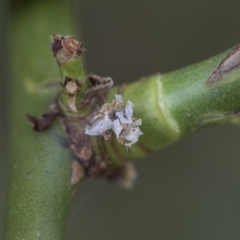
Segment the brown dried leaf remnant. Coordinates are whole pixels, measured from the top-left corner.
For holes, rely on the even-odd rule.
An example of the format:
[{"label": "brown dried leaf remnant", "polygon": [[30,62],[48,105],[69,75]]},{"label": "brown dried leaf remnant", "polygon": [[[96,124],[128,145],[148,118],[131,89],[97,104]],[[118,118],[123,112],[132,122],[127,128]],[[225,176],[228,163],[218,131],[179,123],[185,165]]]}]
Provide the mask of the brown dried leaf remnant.
[{"label": "brown dried leaf remnant", "polygon": [[113,85],[113,81],[111,77],[101,77],[97,75],[93,74],[91,74],[87,79],[88,89],[85,94],[81,102],[81,105],[84,106],[88,104],[92,101],[93,97],[97,95],[104,90],[106,90],[112,87]]},{"label": "brown dried leaf remnant", "polygon": [[73,153],[79,161],[85,163],[83,164],[88,165],[91,158],[93,154],[92,147],[88,136],[83,133],[81,120],[79,118],[79,122],[72,118],[70,118],[63,116],[61,120],[65,126],[69,139],[69,146]]},{"label": "brown dried leaf remnant", "polygon": [[74,160],[72,162],[71,169],[72,167],[72,172],[70,184],[73,185],[79,184],[78,183],[84,176],[84,169],[80,163],[78,162],[80,161]]},{"label": "brown dried leaf remnant", "polygon": [[83,44],[74,39],[73,37],[69,36],[64,36],[66,37],[56,34],[52,35],[51,35],[50,39],[51,41],[52,51],[55,57],[60,65],[71,61],[79,57],[84,50],[83,48]]},{"label": "brown dried leaf remnant", "polygon": [[49,112],[44,114],[39,117],[38,118],[29,114],[26,114],[27,119],[33,124],[33,127],[34,131],[42,131],[48,128],[54,120],[58,117],[59,113],[59,109],[56,103],[54,103],[50,105],[50,110]]}]

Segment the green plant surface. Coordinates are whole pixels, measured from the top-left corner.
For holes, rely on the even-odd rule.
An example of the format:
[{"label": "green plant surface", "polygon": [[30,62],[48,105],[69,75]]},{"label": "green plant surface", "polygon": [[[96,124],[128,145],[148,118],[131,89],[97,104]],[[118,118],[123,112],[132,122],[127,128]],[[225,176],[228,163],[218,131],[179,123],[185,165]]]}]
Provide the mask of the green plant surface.
[{"label": "green plant surface", "polygon": [[9,37],[10,60],[10,70],[11,76],[10,87],[11,105],[10,116],[10,174],[8,186],[7,208],[6,213],[4,239],[64,239],[67,216],[72,196],[72,190],[70,186],[71,166],[72,154],[65,145],[64,138],[64,132],[61,127],[56,121],[50,129],[43,132],[37,133],[32,130],[31,123],[26,120],[25,113],[39,116],[43,113],[47,111],[49,105],[53,100],[57,90],[57,87],[47,88],[38,85],[48,80],[53,81],[59,78],[59,72],[50,49],[49,35],[56,32],[72,34],[72,28],[69,4],[63,1],[40,1],[36,4],[34,3],[29,3],[20,11],[14,12],[11,22],[11,29]]},{"label": "green plant surface", "polygon": [[[213,125],[228,123],[239,124],[240,97],[239,93],[240,83],[240,71],[239,67],[234,67],[229,71],[223,74],[221,79],[215,83],[209,84],[208,80],[212,74],[223,60],[233,51],[229,50],[216,56],[204,61],[174,72],[166,74],[152,76],[122,87],[117,87],[111,90],[108,99],[112,99],[115,93],[119,92],[123,93],[124,101],[131,100],[134,105],[135,116],[142,119],[141,129],[144,133],[140,137],[140,141],[127,153],[123,147],[116,144],[106,143],[109,150],[112,151],[112,157],[120,159],[130,159],[145,156],[158,150],[165,146],[174,142],[192,133]],[[112,148],[120,154],[114,157],[114,152]],[[237,56],[236,61],[240,62]]]},{"label": "green plant surface", "polygon": [[[56,121],[50,128],[45,131],[37,133],[32,130],[31,125],[26,119],[25,114],[28,113],[35,116],[39,116],[46,111],[60,89],[54,82],[60,78],[57,66],[51,52],[48,36],[54,33],[69,34],[73,32],[69,5],[63,1],[35,1],[28,4],[18,12],[14,11],[9,38],[11,80],[10,85],[10,97],[11,101],[10,112],[10,169],[4,239],[64,239],[67,218],[72,196],[72,189],[70,185],[71,173],[71,162],[73,156],[66,143],[65,129]],[[116,141],[105,141],[106,153],[114,166],[121,165],[124,161],[148,155],[192,133],[212,125],[227,123],[238,123],[238,115],[240,108],[240,96],[238,92],[240,85],[238,56],[216,82],[209,83],[209,78],[232,50],[229,50],[208,60],[168,74],[154,75],[128,85],[111,88],[106,101],[111,102],[117,92],[123,95],[124,103],[128,100],[133,101],[135,116],[142,119],[141,129],[143,133],[137,144],[127,151],[125,147]],[[99,152],[99,147],[95,137],[91,137],[95,153]],[[80,70],[73,77],[84,77],[82,67],[78,65]],[[69,69],[61,69],[63,76],[68,75]],[[54,84],[44,84],[50,81]]]}]

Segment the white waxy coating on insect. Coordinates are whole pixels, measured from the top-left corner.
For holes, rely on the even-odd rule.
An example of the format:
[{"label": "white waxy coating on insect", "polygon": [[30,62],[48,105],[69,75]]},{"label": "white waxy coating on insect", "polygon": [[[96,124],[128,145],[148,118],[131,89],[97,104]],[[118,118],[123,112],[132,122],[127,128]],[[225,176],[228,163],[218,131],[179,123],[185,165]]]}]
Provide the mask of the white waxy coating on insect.
[{"label": "white waxy coating on insect", "polygon": [[122,103],[123,100],[122,95],[118,94],[115,94],[115,98],[118,102]]},{"label": "white waxy coating on insect", "polygon": [[113,121],[113,125],[112,129],[115,133],[118,138],[119,138],[119,134],[120,134],[123,128],[119,120],[120,119],[116,119]]},{"label": "white waxy coating on insect", "polygon": [[126,106],[124,110],[119,112],[116,112],[116,116],[118,117],[122,124],[130,124],[132,123],[133,109],[133,105],[131,101],[128,101]]},{"label": "white waxy coating on insect", "polygon": [[94,123],[90,128],[88,125],[86,129],[85,127],[85,134],[95,136],[103,134],[103,133],[112,128],[113,124],[112,120],[109,117],[107,112],[105,112],[103,119],[100,119]]},{"label": "white waxy coating on insect", "polygon": [[128,100],[127,103],[126,107],[125,108],[125,113],[127,118],[131,119],[133,115],[133,106],[134,106],[132,102]]},{"label": "white waxy coating on insect", "polygon": [[131,145],[137,142],[139,137],[139,136],[143,134],[140,129],[139,127],[142,123],[142,121],[143,120],[139,119],[138,120],[134,122],[130,125],[121,133],[119,137],[122,138],[123,138],[130,142],[128,143],[126,143],[125,146],[130,147],[131,147]]}]

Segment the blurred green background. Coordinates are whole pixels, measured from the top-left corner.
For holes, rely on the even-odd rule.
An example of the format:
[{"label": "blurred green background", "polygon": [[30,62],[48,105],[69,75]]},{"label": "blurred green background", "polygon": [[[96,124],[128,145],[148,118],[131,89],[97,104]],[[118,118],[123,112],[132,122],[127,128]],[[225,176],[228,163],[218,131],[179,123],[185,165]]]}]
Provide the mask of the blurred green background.
[{"label": "blurred green background", "polygon": [[[213,240],[240,239],[240,138],[240,129],[235,126],[219,126],[193,135],[159,152],[153,156],[136,161],[140,176],[133,190],[127,191],[108,182],[90,180],[84,184],[75,197],[68,224],[67,240],[85,239],[112,240],[148,239],[181,240]],[[104,76],[111,76],[116,84],[132,81],[157,72],[168,72],[208,58],[235,45],[240,42],[239,19],[240,2],[235,0],[224,1],[168,0],[121,0],[83,0],[75,2],[74,14],[81,37],[88,51],[84,54],[88,71]],[[6,102],[8,98],[6,84],[6,62],[5,48],[1,47],[1,53],[0,123],[0,159],[1,163],[0,172],[0,234],[2,231],[7,171],[7,133]],[[6,21],[1,20],[1,30],[6,32]],[[5,38],[1,36],[1,46],[4,46]]]}]

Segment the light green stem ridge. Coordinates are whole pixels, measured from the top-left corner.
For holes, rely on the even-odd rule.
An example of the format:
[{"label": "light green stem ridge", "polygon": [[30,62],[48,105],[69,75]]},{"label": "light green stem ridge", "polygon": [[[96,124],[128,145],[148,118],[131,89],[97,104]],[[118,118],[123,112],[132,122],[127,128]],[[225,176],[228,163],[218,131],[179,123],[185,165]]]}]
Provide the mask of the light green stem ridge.
[{"label": "light green stem ridge", "polygon": [[[85,73],[82,61],[82,56],[78,56],[78,57],[66,63],[60,65],[59,67],[61,75],[62,80],[62,84],[64,84],[64,81],[66,77],[79,80],[83,85],[81,91],[77,93],[75,102],[76,106],[77,107],[85,94],[87,90],[87,85]],[[61,101],[60,103],[63,110],[64,108],[65,113],[69,115],[70,116],[76,116],[80,115],[75,113],[71,111],[68,105],[67,101],[67,97],[65,92],[62,92],[61,96],[60,97]],[[85,109],[80,110],[81,115],[83,115],[87,112],[85,107]]]},{"label": "light green stem ridge", "polygon": [[[122,93],[125,102],[129,100],[133,101],[135,116],[137,119],[142,118],[142,123],[141,128],[143,135],[139,137],[139,142],[135,145],[127,153],[124,146],[117,144],[105,143],[108,149],[111,157],[116,161],[123,159],[131,159],[148,155],[151,152],[155,152],[163,147],[172,143],[185,136],[209,126],[226,123],[230,123],[239,124],[240,98],[239,90],[240,88],[240,67],[236,66],[223,74],[219,81],[212,84],[207,83],[209,78],[219,65],[227,56],[231,50],[230,50],[204,61],[188,67],[167,74],[157,75],[145,78],[121,88],[115,87],[109,92],[108,101],[112,100],[115,93]],[[239,61],[237,57],[235,60]]]},{"label": "light green stem ridge", "polygon": [[55,80],[59,79],[59,74],[54,57],[52,55],[50,46],[49,35],[57,32],[71,34],[72,30],[70,11],[70,7],[66,1],[32,1],[26,5],[21,4],[22,10],[15,12],[12,20],[9,38],[10,62],[11,77],[10,86],[11,102],[10,119],[10,174],[8,188],[7,205],[5,219],[4,240],[31,239],[57,240],[64,239],[65,234],[67,217],[71,200],[72,190],[70,186],[72,154],[64,144],[65,134],[61,127],[57,121],[47,130],[43,132],[37,133],[32,130],[31,123],[26,120],[25,113],[27,113],[38,116],[47,111],[49,105],[53,100],[58,89],[54,87],[47,88],[43,88],[38,85],[44,81]]},{"label": "light green stem ridge", "polygon": [[77,79],[82,81],[85,82],[85,75],[82,63],[82,58],[80,57],[77,58],[67,63],[61,64],[63,65],[59,66],[61,72],[62,78],[62,84],[64,81],[66,76],[73,79]]},{"label": "light green stem ridge", "polygon": [[[45,112],[58,89],[52,88],[41,88],[38,84],[44,80],[57,79],[58,75],[56,64],[50,50],[49,42],[45,37],[53,33],[71,34],[69,6],[63,1],[46,1],[38,2],[32,1],[23,11],[16,13],[12,26],[9,43],[11,51],[11,84],[10,159],[10,174],[5,225],[4,239],[64,239],[65,229],[68,211],[71,200],[71,189],[70,185],[72,153],[63,145],[65,135],[57,121],[49,130],[39,133],[33,132],[23,113],[29,113],[33,115],[40,115]],[[208,85],[207,81],[218,65],[227,56],[228,51],[208,60],[168,74],[151,76],[128,85],[122,90],[118,86],[110,90],[108,97],[109,102],[114,98],[114,94],[118,92],[123,93],[124,101],[131,100],[134,105],[135,117],[142,119],[141,129],[143,133],[139,141],[127,152],[125,148],[115,141],[106,142],[107,152],[116,165],[121,164],[123,159],[132,159],[138,157],[145,156],[162,148],[193,132],[214,124],[231,123],[239,123],[238,115],[240,108],[240,71],[238,67],[224,74],[218,83]],[[75,70],[69,68],[65,75]],[[77,72],[77,78],[85,74]]]}]

